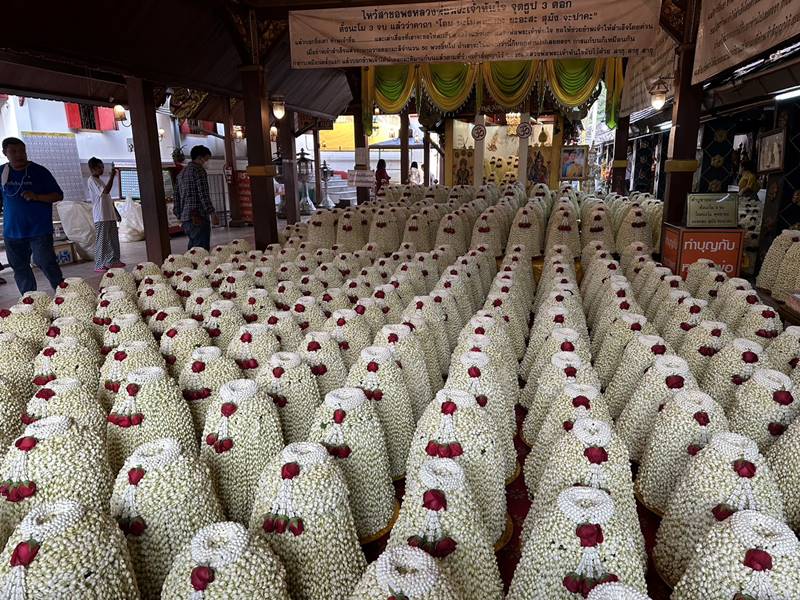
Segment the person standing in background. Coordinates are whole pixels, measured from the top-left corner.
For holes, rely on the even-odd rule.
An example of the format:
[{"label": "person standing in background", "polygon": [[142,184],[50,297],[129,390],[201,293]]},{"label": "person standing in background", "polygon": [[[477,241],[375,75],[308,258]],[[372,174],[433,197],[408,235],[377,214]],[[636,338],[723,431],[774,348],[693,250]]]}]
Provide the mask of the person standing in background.
[{"label": "person standing in background", "polygon": [[211,225],[219,226],[219,219],[211,202],[208,181],[205,166],[211,157],[211,150],[204,146],[198,145],[192,148],[190,155],[191,161],[180,173],[177,178],[175,191],[173,212],[181,222],[183,230],[188,238],[188,248],[201,247],[211,251]]},{"label": "person standing in background", "polygon": [[95,261],[95,272],[104,272],[111,268],[122,268],[126,265],[120,261],[120,249],[117,224],[118,214],[110,194],[116,175],[116,170],[112,162],[108,180],[105,184],[100,178],[104,171],[104,164],[100,159],[93,157],[88,160],[88,165],[91,175],[88,181],[88,190],[93,209],[93,217],[96,234]]},{"label": "person standing in background", "polygon": [[25,143],[18,138],[10,137],[2,140],[2,152],[10,161],[0,169],[0,181],[4,210],[3,228],[7,258],[14,272],[14,276],[20,295],[37,289],[37,282],[31,267],[31,257],[54,289],[64,280],[54,252],[52,204],[63,200],[63,192],[49,170],[43,166],[28,160]]},{"label": "person standing in background", "polygon": [[388,174],[386,166],[386,161],[383,159],[378,160],[378,161],[375,173],[375,192],[376,194],[380,191],[383,186],[388,184],[390,180],[390,176]]},{"label": "person standing in background", "polygon": [[410,168],[409,180],[411,184],[418,185],[422,185],[424,180],[424,173],[420,170],[417,161],[412,161]]}]

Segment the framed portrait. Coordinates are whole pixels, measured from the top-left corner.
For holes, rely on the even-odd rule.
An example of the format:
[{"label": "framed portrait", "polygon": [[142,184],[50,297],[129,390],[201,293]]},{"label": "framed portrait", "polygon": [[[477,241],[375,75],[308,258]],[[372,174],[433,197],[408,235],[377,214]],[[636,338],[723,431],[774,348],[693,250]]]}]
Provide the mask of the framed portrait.
[{"label": "framed portrait", "polygon": [[783,171],[786,147],[786,133],[785,129],[778,129],[766,132],[759,136],[758,141],[758,153],[757,170],[759,174],[763,174]]},{"label": "framed portrait", "polygon": [[576,145],[572,146],[562,146],[560,150],[559,177],[562,181],[569,181],[584,180],[588,178],[588,146],[584,145]]}]

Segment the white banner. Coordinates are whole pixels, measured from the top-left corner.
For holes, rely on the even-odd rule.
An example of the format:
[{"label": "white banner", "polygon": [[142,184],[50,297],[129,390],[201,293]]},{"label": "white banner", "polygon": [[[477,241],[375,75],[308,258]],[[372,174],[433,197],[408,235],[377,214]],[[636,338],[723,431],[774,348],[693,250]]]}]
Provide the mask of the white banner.
[{"label": "white banner", "polygon": [[651,57],[635,57],[630,59],[627,65],[621,101],[620,116],[627,116],[651,107],[651,97],[650,90],[655,82],[662,77],[668,89],[667,99],[674,97],[674,85],[676,46],[675,42],[663,29],[659,27],[655,43],[655,55]]},{"label": "white banner", "polygon": [[403,63],[477,62],[536,58],[544,59],[652,55],[659,18],[660,0],[538,0],[519,2],[477,0],[467,1],[457,0],[377,7],[359,7],[289,12],[292,67],[297,68],[347,67]]},{"label": "white banner", "polygon": [[702,82],[727,69],[737,66],[793,37],[800,35],[800,0],[703,0],[692,80],[693,85]]}]

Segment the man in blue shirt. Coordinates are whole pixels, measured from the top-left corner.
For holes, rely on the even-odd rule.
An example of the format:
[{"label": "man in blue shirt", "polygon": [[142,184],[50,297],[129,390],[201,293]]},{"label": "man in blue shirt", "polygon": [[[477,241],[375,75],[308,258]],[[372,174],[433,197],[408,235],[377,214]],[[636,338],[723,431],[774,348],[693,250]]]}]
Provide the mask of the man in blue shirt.
[{"label": "man in blue shirt", "polygon": [[24,141],[10,136],[2,141],[2,152],[10,162],[0,168],[0,181],[2,193],[4,216],[4,236],[7,258],[14,272],[15,281],[21,294],[38,289],[31,266],[31,257],[44,274],[54,289],[62,282],[63,277],[54,252],[52,204],[63,200],[63,192],[53,176],[45,167],[28,160]]},{"label": "man in blue shirt", "polygon": [[191,163],[181,171],[177,178],[175,191],[173,212],[181,222],[184,231],[188,238],[188,249],[195,247],[201,247],[210,250],[211,238],[211,227],[219,225],[219,220],[211,200],[205,166],[211,158],[211,150],[204,146],[198,145],[191,148]]}]

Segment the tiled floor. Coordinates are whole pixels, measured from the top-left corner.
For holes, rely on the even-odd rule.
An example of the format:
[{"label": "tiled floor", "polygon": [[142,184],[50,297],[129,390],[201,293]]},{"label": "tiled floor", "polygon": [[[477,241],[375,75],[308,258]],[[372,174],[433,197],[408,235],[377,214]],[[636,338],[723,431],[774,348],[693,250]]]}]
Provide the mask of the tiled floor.
[{"label": "tiled floor", "polygon": [[[76,276],[84,278],[96,287],[102,274],[94,272],[94,261],[85,261],[63,266],[62,271],[65,277]],[[13,279],[13,271],[7,266],[0,274],[7,281],[6,285],[0,285],[0,308],[6,308],[16,303],[19,298],[19,294]],[[212,245],[226,243],[237,238],[244,238],[253,241],[253,230],[251,226],[242,228],[223,228],[215,229],[212,234]],[[139,262],[147,260],[144,241],[121,244],[122,261],[131,267]],[[186,250],[187,240],[182,234],[171,239],[172,251],[180,254]],[[51,291],[48,282],[38,270],[34,269],[39,289],[43,291]],[[6,264],[4,255],[0,255],[0,259]]]}]

